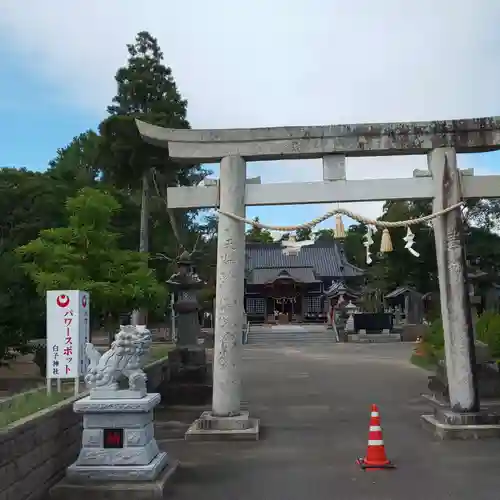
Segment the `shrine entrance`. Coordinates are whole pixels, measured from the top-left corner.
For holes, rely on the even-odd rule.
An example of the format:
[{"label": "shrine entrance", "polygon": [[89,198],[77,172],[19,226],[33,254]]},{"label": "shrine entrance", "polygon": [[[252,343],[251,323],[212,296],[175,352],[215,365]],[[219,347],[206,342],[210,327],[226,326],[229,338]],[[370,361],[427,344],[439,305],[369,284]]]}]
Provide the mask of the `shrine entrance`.
[{"label": "shrine entrance", "polygon": [[265,291],[267,298],[267,307],[268,315],[267,322],[277,322],[281,324],[287,323],[300,322],[302,319],[302,309],[303,293],[300,285],[294,279],[277,279],[265,285]]},{"label": "shrine entrance", "polygon": [[294,320],[295,311],[296,297],[281,297],[279,298],[273,298],[274,306],[275,310],[282,314],[286,315],[290,323]]}]

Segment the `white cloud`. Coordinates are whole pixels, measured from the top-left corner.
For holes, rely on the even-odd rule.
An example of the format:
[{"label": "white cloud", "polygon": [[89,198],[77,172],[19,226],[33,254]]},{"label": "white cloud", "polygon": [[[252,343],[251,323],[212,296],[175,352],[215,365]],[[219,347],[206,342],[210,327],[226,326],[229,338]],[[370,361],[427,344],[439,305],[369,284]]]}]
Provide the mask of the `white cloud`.
[{"label": "white cloud", "polygon": [[[3,0],[0,4],[0,34],[14,51],[19,51],[33,70],[47,78],[69,104],[102,114],[114,92],[114,72],[126,59],[125,44],[131,42],[138,31],[147,30],[157,37],[182,93],[189,101],[189,119],[194,127],[239,127],[344,123],[437,119],[500,114],[500,101],[497,96],[500,73],[499,43],[500,3],[490,0],[421,0],[417,2],[358,0],[223,0],[170,2],[151,0],[142,7],[129,0],[52,0],[48,3],[37,0]],[[414,168],[425,168],[425,157],[349,159],[348,178],[409,177]],[[250,175],[261,175],[265,182],[312,180],[321,179],[321,163],[313,161],[250,165]],[[376,216],[381,204],[365,204],[355,207],[368,215]],[[273,218],[286,217],[287,209],[273,210]],[[321,213],[323,207],[308,207],[307,214]],[[473,155],[462,161],[464,167],[473,166]]]}]

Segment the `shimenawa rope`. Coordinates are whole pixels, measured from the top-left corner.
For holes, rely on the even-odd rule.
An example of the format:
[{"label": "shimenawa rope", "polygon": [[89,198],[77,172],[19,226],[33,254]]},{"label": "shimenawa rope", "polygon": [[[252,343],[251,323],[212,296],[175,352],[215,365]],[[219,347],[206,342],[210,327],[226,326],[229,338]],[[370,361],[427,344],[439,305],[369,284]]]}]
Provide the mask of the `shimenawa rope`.
[{"label": "shimenawa rope", "polygon": [[[370,247],[373,242],[373,227],[383,229],[380,251],[384,253],[391,252],[393,247],[388,228],[407,227],[407,234],[403,239],[406,243],[405,248],[417,258],[420,254],[412,248],[414,244],[414,235],[411,230],[410,226],[426,222],[443,215],[463,206],[466,204],[462,201],[444,209],[418,218],[401,221],[387,221],[371,219],[355,213],[349,210],[338,207],[331,210],[309,222],[293,226],[280,226],[265,224],[259,221],[252,220],[218,209],[218,213],[252,226],[256,228],[265,229],[282,232],[292,232],[303,229],[311,229],[326,220],[334,216],[337,217],[336,223],[335,236],[340,239],[345,237],[345,232],[341,217],[343,215],[366,225],[367,229],[364,245],[366,249],[366,261],[369,265],[372,261],[370,251]],[[299,251],[304,242],[296,242],[295,237],[291,236],[290,241],[287,245],[289,248],[283,250],[289,252],[291,247],[297,246],[295,252]]]},{"label": "shimenawa rope", "polygon": [[417,218],[403,221],[384,221],[371,219],[342,208],[336,208],[329,211],[323,215],[308,222],[294,226],[278,226],[266,224],[259,221],[252,220],[218,209],[217,212],[226,216],[257,228],[267,229],[282,232],[290,232],[302,229],[311,229],[326,220],[338,214],[346,216],[363,224],[383,228],[407,227],[429,221],[435,218],[445,214],[464,205],[464,202],[459,202],[447,208],[431,214]]}]

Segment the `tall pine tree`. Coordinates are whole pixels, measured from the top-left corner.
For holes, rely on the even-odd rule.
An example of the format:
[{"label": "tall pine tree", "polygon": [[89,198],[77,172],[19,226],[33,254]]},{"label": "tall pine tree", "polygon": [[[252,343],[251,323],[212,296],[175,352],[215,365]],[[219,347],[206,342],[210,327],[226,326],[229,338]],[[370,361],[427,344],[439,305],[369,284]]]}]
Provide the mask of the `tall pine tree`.
[{"label": "tall pine tree", "polygon": [[117,84],[117,94],[112,100],[113,104],[106,109],[110,115],[134,115],[139,114],[154,115],[155,121],[164,126],[179,128],[189,128],[190,126],[187,120],[187,101],[183,99],[178,91],[170,68],[163,64],[164,56],[155,38],[147,32],[140,32],[136,37],[134,44],[128,44],[127,48],[129,55],[127,65],[118,70],[115,77]]},{"label": "tall pine tree", "polygon": [[[163,63],[164,57],[156,38],[147,32],[139,32],[134,43],[127,45],[129,57],[126,65],[118,69],[115,78],[117,85],[117,93],[108,109],[110,116],[100,124],[101,143],[99,159],[105,179],[118,186],[131,190],[141,189],[141,214],[139,250],[147,253],[150,247],[149,228],[149,200],[156,192],[156,188],[163,190],[168,185],[188,185],[198,181],[204,176],[204,171],[197,166],[188,169],[180,167],[170,160],[165,152],[145,143],[139,135],[134,120],[137,118],[156,125],[174,128],[189,128],[187,117],[187,101],[183,99],[178,90],[170,68]],[[133,318],[135,322],[146,320],[136,312]],[[186,226],[190,219],[185,216],[184,221]],[[171,223],[174,216],[170,213]]]}]

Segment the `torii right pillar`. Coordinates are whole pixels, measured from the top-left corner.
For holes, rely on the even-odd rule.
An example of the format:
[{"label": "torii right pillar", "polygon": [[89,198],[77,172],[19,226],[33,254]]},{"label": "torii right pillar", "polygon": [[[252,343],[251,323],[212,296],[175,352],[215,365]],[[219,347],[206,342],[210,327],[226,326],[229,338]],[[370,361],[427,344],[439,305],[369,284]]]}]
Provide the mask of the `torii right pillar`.
[{"label": "torii right pillar", "polygon": [[[423,415],[422,419],[426,426],[430,426],[436,436],[442,439],[462,439],[495,436],[500,436],[500,422],[486,411],[480,411],[477,380],[474,337],[470,302],[467,283],[466,254],[461,210],[455,209],[433,220],[435,238],[442,321],[444,334],[446,371],[449,397],[449,405],[434,401],[435,409],[433,415]],[[444,147],[432,150],[428,155],[428,164],[435,187],[433,212],[437,212],[462,201],[461,174],[457,166],[456,152],[454,148]]]}]

